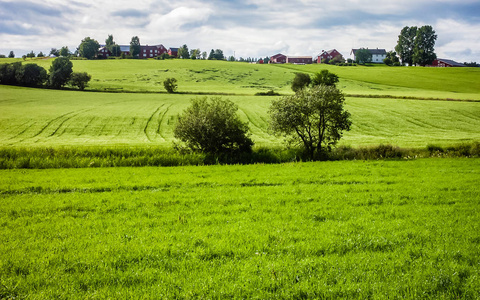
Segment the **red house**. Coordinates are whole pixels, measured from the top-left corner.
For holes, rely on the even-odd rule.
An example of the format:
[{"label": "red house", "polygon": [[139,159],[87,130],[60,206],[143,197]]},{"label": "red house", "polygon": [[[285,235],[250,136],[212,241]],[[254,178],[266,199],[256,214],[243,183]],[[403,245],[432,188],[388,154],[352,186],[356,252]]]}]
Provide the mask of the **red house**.
[{"label": "red house", "polygon": [[98,51],[97,57],[100,58],[109,58],[107,57],[111,56],[111,52],[105,47],[101,47]]},{"label": "red house", "polygon": [[317,63],[322,63],[322,60],[324,60],[327,62],[338,56],[342,57],[343,59],[343,55],[335,49],[331,49],[333,50],[323,51],[323,49],[321,54],[317,56]]},{"label": "red house", "polygon": [[277,54],[273,56],[270,59],[269,63],[272,64],[282,64],[286,63],[287,57],[285,55],[281,54]]},{"label": "red house", "polygon": [[160,44],[161,45],[156,45],[150,46],[148,45],[144,46],[140,46],[140,53],[139,58],[153,58],[162,55],[163,53],[167,53],[167,49],[164,46]]},{"label": "red house", "polygon": [[177,57],[178,53],[178,49],[180,48],[169,48],[168,50],[168,54],[171,56]]},{"label": "red house", "polygon": [[297,64],[312,64],[312,57],[310,56],[288,56],[286,59],[286,63]]},{"label": "red house", "polygon": [[465,67],[465,65],[448,59],[435,59],[430,66],[433,67]]}]

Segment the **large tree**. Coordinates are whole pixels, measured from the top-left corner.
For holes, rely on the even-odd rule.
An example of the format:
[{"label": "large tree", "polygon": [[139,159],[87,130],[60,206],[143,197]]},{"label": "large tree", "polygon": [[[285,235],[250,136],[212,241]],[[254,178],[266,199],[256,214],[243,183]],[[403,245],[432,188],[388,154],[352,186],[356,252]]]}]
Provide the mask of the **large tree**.
[{"label": "large tree", "polygon": [[9,56],[8,54],[8,58],[14,58],[15,56],[15,55],[13,51],[10,51]]},{"label": "large tree", "polygon": [[130,55],[135,58],[138,58],[140,54],[141,48],[140,41],[138,37],[139,36],[133,36],[130,43]]},{"label": "large tree", "polygon": [[411,67],[413,64],[413,57],[415,44],[415,40],[417,33],[417,27],[415,26],[409,27],[405,26],[401,31],[398,37],[397,45],[395,46],[395,50],[398,54],[404,65],[407,64]]},{"label": "large tree", "polygon": [[295,76],[293,80],[291,85],[291,89],[295,92],[296,92],[306,87],[311,84],[311,79],[309,75],[305,73],[302,73],[298,72],[300,73],[295,73]]},{"label": "large tree", "polygon": [[85,37],[81,42],[78,49],[79,51],[80,56],[85,57],[83,58],[91,59],[95,58],[98,52],[99,46],[100,48],[99,42],[95,40],[90,38],[91,37]]},{"label": "large tree", "polygon": [[248,135],[249,129],[247,123],[242,122],[236,113],[238,109],[237,105],[229,100],[224,100],[219,97],[212,97],[209,102],[207,97],[192,99],[192,104],[178,117],[178,121],[174,129],[174,136],[182,141],[193,151],[197,151],[215,154],[230,152],[250,152],[253,142]]},{"label": "large tree", "polygon": [[61,57],[62,56],[67,57],[71,55],[70,50],[69,52],[68,46],[65,46],[61,48],[59,53]]},{"label": "large tree", "polygon": [[53,88],[60,88],[64,86],[70,79],[71,75],[73,71],[73,65],[69,58],[65,57],[55,58],[49,70],[49,85]]},{"label": "large tree", "polygon": [[332,86],[319,85],[311,88],[302,89],[291,96],[286,96],[277,100],[272,101],[269,111],[271,122],[270,126],[274,133],[285,136],[290,143],[297,143],[303,146],[309,157],[313,160],[332,148],[342,136],[342,132],[350,130],[351,123],[350,118],[350,114],[344,108],[345,98],[341,91]]},{"label": "large tree", "polygon": [[435,49],[434,49],[437,36],[431,25],[425,25],[418,29],[415,39],[414,49],[413,54],[413,63],[423,66],[430,64],[436,59]]},{"label": "large tree", "polygon": [[189,50],[187,45],[185,44],[179,48],[178,51],[178,55],[177,53],[178,58],[186,59],[190,58]]},{"label": "large tree", "polygon": [[339,80],[337,75],[328,71],[328,70],[325,69],[321,71],[316,73],[315,73],[311,82],[313,86],[322,85],[333,86],[337,85],[336,84]]},{"label": "large tree", "polygon": [[117,57],[121,55],[121,50],[120,46],[115,43],[114,40],[113,35],[108,35],[108,37],[105,41],[105,47],[109,50],[112,55]]},{"label": "large tree", "polygon": [[35,64],[26,64],[17,69],[15,77],[18,84],[25,86],[38,86],[43,84],[47,79],[47,74],[46,70],[42,67]]}]

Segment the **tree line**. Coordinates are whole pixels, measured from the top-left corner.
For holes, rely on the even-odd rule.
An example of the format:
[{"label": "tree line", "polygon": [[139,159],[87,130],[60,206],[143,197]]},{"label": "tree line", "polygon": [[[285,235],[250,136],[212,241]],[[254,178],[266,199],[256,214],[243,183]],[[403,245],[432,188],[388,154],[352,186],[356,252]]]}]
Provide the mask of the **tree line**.
[{"label": "tree line", "polygon": [[73,65],[68,57],[60,57],[53,61],[48,73],[43,67],[33,63],[23,64],[20,62],[0,64],[0,84],[11,85],[17,85],[31,87],[38,87],[45,86],[50,88],[59,89],[67,85],[83,90],[91,79],[91,76],[85,72],[73,72]]}]

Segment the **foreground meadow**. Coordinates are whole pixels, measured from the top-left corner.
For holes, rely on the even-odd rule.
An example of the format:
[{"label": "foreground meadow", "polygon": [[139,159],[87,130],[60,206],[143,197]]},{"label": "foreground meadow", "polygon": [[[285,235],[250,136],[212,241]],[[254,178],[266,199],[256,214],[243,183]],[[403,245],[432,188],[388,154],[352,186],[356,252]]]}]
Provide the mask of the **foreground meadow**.
[{"label": "foreground meadow", "polygon": [[480,159],[426,159],[411,161],[329,162],[270,165],[151,168],[116,168],[0,171],[0,298],[58,299],[91,298],[252,298],[265,299],[323,298],[374,299],[478,299],[480,295],[480,189]]}]

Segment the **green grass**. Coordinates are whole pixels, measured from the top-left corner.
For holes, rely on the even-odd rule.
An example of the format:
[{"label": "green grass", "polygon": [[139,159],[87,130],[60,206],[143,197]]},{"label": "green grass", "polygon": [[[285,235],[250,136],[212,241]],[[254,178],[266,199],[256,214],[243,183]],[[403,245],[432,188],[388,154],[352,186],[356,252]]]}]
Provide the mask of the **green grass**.
[{"label": "green grass", "polygon": [[350,299],[478,299],[480,295],[480,250],[479,203],[480,159],[430,159],[410,161],[298,163],[278,166],[270,165],[157,168],[63,169],[55,170],[0,170],[0,298],[58,299],[93,298],[165,298]]},{"label": "green grass", "polygon": [[[187,107],[194,95],[105,93],[66,91],[0,86],[0,145],[10,147],[93,146],[153,146],[172,147],[173,129],[177,115]],[[460,102],[366,98],[348,98],[346,108],[352,115],[353,128],[345,134],[340,144],[355,146],[366,146],[382,144],[391,144],[403,147],[424,147],[430,143],[445,146],[458,143],[478,141],[480,132],[480,102]],[[253,139],[257,146],[275,147],[284,145],[282,138],[272,136],[268,130],[268,108],[273,97],[237,96],[224,96],[238,104],[240,117],[249,123]]]}]

